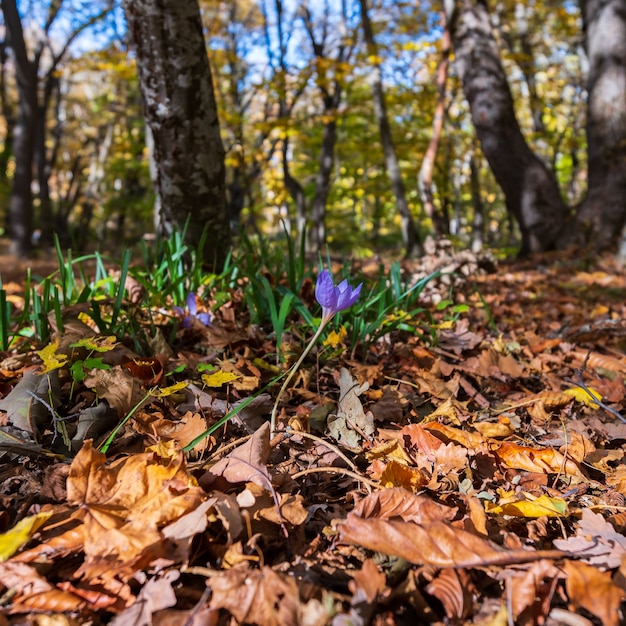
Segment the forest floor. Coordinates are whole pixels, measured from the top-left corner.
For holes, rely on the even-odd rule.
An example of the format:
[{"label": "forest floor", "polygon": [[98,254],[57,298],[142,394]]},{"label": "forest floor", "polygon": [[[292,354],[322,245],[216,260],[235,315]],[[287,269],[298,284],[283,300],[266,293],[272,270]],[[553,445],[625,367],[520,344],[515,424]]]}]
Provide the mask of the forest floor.
[{"label": "forest floor", "polygon": [[[270,435],[268,421],[278,385],[262,389],[277,374],[264,357],[275,350],[271,337],[223,305],[208,328],[197,324],[179,332],[173,345],[160,344],[155,358],[139,357],[127,336],[107,341],[69,310],[64,330],[47,351],[36,347],[0,353],[0,624],[190,625],[235,624],[323,626],[437,624],[617,626],[625,621],[626,577],[626,270],[611,258],[553,255],[504,263],[427,285],[421,335],[393,333],[360,352],[336,337],[336,349],[309,357],[282,402],[277,433]],[[3,283],[22,281],[24,268],[3,254],[0,261]],[[428,259],[403,265],[406,275],[422,276],[431,270]],[[239,412],[204,439],[192,442],[239,403]],[[467,306],[452,316],[441,300]],[[41,276],[57,268],[54,263],[36,269]]]}]

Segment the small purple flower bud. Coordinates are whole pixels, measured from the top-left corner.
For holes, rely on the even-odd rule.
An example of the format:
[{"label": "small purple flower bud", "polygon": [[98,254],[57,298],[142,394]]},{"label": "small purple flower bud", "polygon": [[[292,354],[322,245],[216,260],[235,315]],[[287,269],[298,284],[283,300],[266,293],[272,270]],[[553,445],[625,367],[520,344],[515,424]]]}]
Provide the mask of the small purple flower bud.
[{"label": "small purple flower bud", "polygon": [[197,312],[196,293],[189,293],[186,300],[187,308],[190,316],[195,317]]},{"label": "small purple flower bud", "polygon": [[345,279],[335,287],[331,275],[327,270],[323,270],[319,275],[316,284],[315,296],[318,302],[322,307],[322,319],[323,323],[327,322],[338,312],[348,308],[354,304],[358,298],[362,287],[362,283],[353,289]]},{"label": "small purple flower bud", "polygon": [[183,318],[181,324],[183,328],[191,328],[195,319],[197,320],[205,326],[209,326],[211,318],[209,313],[203,312],[198,313],[197,310],[196,294],[192,293],[189,293],[186,299],[186,309],[176,306],[172,307],[172,309],[176,315]]}]

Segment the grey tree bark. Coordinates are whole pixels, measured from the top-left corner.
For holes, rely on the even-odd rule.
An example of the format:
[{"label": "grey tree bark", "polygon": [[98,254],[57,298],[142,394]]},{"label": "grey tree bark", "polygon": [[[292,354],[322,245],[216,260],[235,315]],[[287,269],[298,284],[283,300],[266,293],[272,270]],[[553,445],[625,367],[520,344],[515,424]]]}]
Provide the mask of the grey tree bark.
[{"label": "grey tree bark", "polygon": [[63,19],[62,9],[68,7],[67,19],[77,7],[60,0],[49,4],[44,24],[29,56],[16,0],[0,0],[8,34],[9,44],[15,58],[16,79],[18,86],[18,109],[14,135],[15,172],[10,203],[10,219],[12,247],[17,254],[26,255],[30,252],[33,223],[33,197],[31,189],[33,178],[33,165],[37,165],[41,219],[44,239],[51,239],[54,220],[49,194],[49,182],[54,162],[54,150],[49,157],[46,150],[48,131],[46,124],[53,93],[58,82],[57,72],[61,63],[78,36],[101,21],[112,9],[112,0],[92,4],[95,11],[77,23],[63,41],[55,40],[53,46],[51,31],[55,21]]},{"label": "grey tree bark", "polygon": [[450,26],[457,70],[462,81],[465,95],[469,103],[473,123],[484,154],[505,196],[508,211],[514,216],[520,228],[522,241],[520,255],[554,248],[558,244],[562,226],[569,211],[561,196],[555,177],[531,149],[524,138],[514,112],[513,101],[506,75],[499,58],[498,46],[493,36],[488,12],[485,3],[477,0],[443,0]]},{"label": "grey tree bark", "polygon": [[382,81],[382,73],[378,57],[378,50],[370,18],[367,0],[360,0],[361,14],[361,22],[368,54],[373,61],[370,82],[375,115],[378,125],[385,161],[386,169],[396,201],[396,205],[401,218],[403,244],[405,248],[405,257],[415,256],[422,253],[422,245],[407,201],[404,182],[402,176],[392,137]]},{"label": "grey tree bark", "polygon": [[139,80],[144,102],[146,120],[154,137],[154,156],[157,167],[156,187],[161,203],[163,235],[167,236],[173,227],[182,228],[189,217],[190,223],[186,235],[187,243],[194,247],[198,246],[203,229],[207,228],[208,237],[204,252],[205,262],[218,270],[228,251],[231,235],[226,204],[224,150],[221,137],[211,72],[204,40],[198,0],[124,0],[123,4],[136,57]]},{"label": "grey tree bark", "polygon": [[15,158],[15,169],[9,209],[9,220],[12,252],[20,256],[26,256],[30,252],[33,216],[33,201],[31,188],[33,177],[33,163],[35,148],[35,119],[37,108],[37,66],[28,57],[21,21],[15,0],[2,0],[1,4],[5,22],[10,41],[10,46],[14,54],[18,92],[18,108],[13,141],[13,147]]},{"label": "grey tree bark", "polygon": [[583,19],[585,43],[589,64],[589,71],[587,80],[588,96],[586,132],[587,136],[588,166],[587,192],[577,211],[576,215],[565,231],[564,244],[572,243],[589,246],[600,251],[616,245],[626,225],[626,0],[581,0],[580,4]]}]

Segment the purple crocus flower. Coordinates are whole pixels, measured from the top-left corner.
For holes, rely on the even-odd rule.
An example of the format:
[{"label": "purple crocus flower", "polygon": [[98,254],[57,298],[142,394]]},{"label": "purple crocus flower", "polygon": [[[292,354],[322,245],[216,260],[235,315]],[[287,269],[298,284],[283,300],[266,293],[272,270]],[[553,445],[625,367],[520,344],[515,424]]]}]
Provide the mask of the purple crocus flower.
[{"label": "purple crocus flower", "polygon": [[197,312],[196,294],[192,293],[189,293],[186,300],[186,309],[177,306],[171,307],[178,316],[183,316],[182,325],[183,328],[188,328],[192,327],[194,320],[197,320],[205,326],[209,326],[211,318],[208,312]]},{"label": "purple crocus flower", "polygon": [[348,308],[354,304],[358,298],[362,287],[362,282],[356,288],[352,288],[345,279],[336,286],[334,285],[332,277],[326,268],[319,275],[316,283],[315,296],[318,302],[322,307],[322,324],[325,324],[338,312]]}]

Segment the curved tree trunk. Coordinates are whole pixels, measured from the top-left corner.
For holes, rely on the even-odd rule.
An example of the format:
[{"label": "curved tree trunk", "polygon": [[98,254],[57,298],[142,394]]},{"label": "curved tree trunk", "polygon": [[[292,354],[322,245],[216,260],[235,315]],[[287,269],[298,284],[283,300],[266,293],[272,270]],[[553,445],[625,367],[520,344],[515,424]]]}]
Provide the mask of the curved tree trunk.
[{"label": "curved tree trunk", "polygon": [[568,210],[561,196],[555,177],[529,147],[523,136],[514,112],[513,101],[506,75],[502,66],[485,4],[475,0],[445,0],[447,18],[450,25],[458,72],[462,80],[465,95],[469,103],[472,119],[483,151],[495,176],[505,195],[507,208],[519,223],[522,239],[520,255],[555,248]]},{"label": "curved tree trunk", "polygon": [[230,241],[230,230],[226,204],[224,150],[221,138],[211,73],[204,40],[198,1],[160,0],[124,0],[124,8],[136,56],[139,80],[144,101],[146,119],[154,137],[154,155],[157,168],[156,187],[161,201],[162,223],[166,236],[173,226],[181,228],[190,216],[190,225],[187,231],[187,242],[195,247],[199,242],[203,229],[207,228],[208,237],[204,252],[205,261],[218,269],[227,254]]},{"label": "curved tree trunk", "polygon": [[603,250],[616,244],[626,223],[626,0],[580,0],[585,33],[585,41],[589,62],[587,122],[588,166],[588,184],[587,193],[578,209],[576,216],[566,230],[564,244],[573,243]]}]

